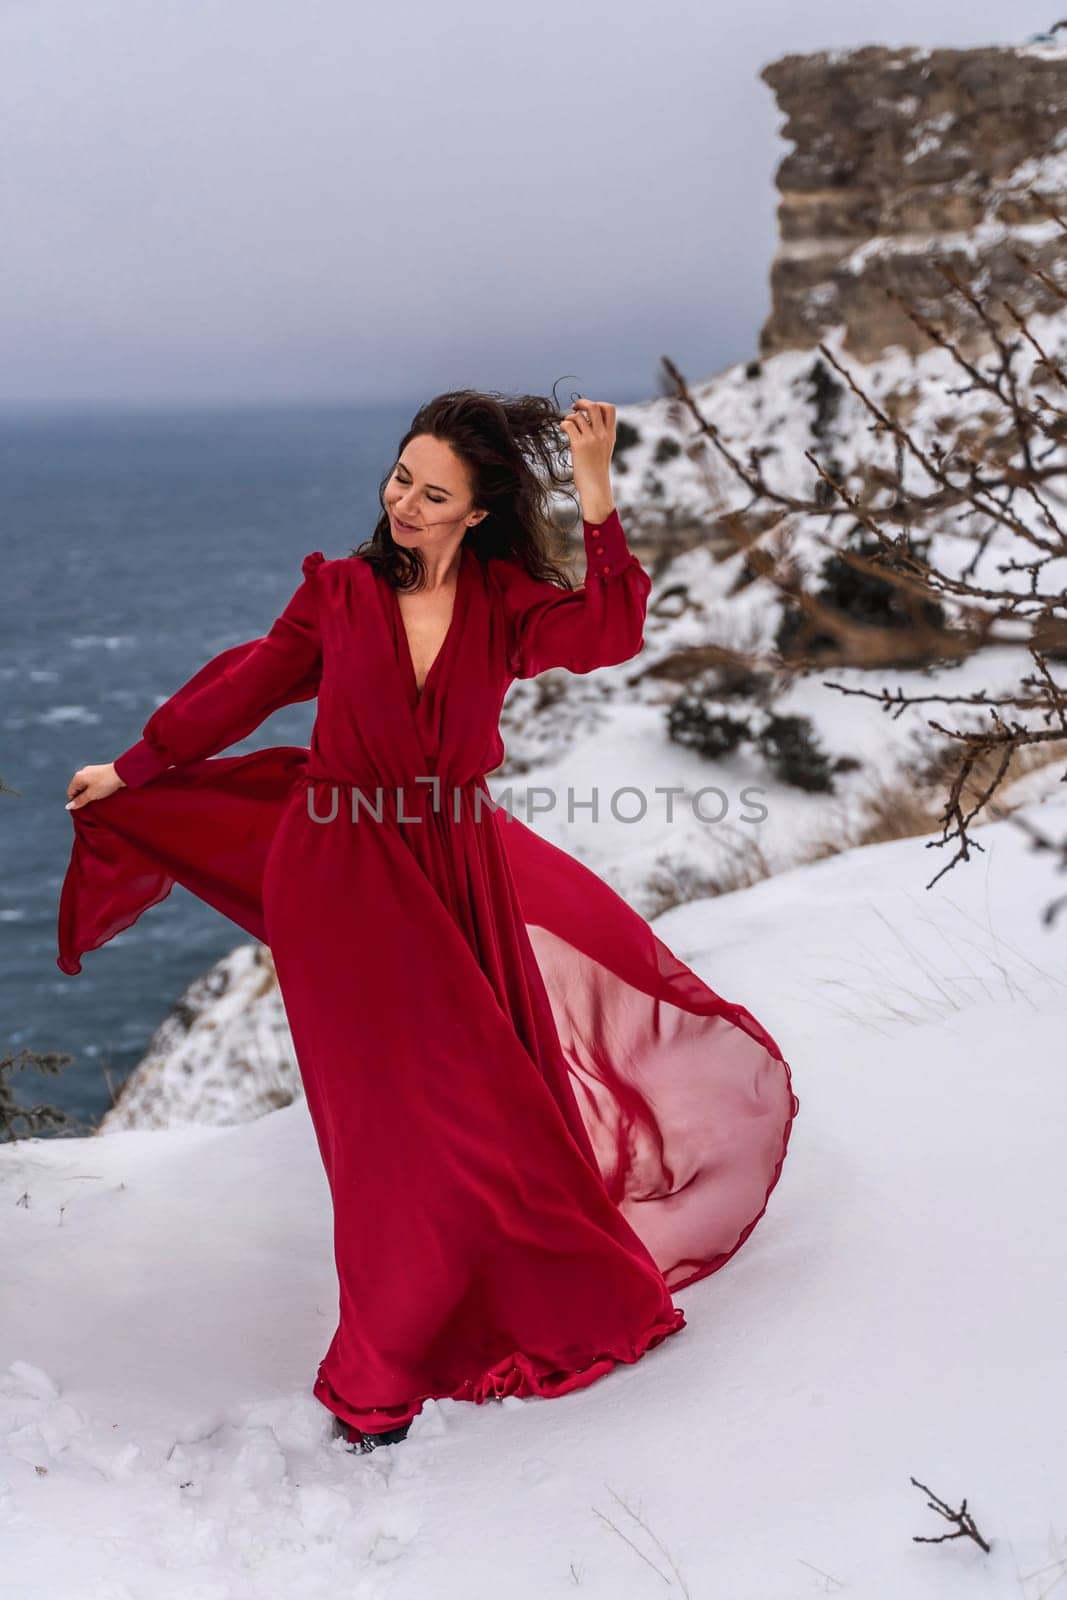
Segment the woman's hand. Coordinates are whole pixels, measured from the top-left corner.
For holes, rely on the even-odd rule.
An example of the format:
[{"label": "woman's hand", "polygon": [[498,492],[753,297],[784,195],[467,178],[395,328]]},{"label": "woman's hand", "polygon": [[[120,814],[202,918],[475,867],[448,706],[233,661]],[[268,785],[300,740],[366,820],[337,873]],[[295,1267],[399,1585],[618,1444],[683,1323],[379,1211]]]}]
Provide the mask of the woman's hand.
[{"label": "woman's hand", "polygon": [[97,765],[88,765],[78,769],[73,775],[67,788],[68,800],[65,809],[71,810],[80,808],[91,801],[104,798],[125,785],[117,773],[113,763]]},{"label": "woman's hand", "polygon": [[570,440],[574,483],[581,502],[583,516],[590,522],[599,523],[607,518],[614,506],[610,475],[610,464],[616,439],[616,408],[608,402],[597,402],[579,396],[574,402],[572,411],[562,419],[560,425]]}]

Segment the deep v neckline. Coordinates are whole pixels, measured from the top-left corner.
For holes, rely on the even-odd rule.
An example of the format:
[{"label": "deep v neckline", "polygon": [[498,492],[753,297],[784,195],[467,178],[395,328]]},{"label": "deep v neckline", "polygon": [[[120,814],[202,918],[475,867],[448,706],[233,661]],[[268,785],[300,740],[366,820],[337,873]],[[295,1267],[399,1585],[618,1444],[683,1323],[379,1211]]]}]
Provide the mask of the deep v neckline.
[{"label": "deep v neckline", "polygon": [[420,688],[417,682],[408,636],[396,589],[387,583],[408,692],[416,709],[425,701],[427,693],[456,633],[466,592],[466,582],[471,555],[469,547],[465,545],[461,547],[460,560],[449,623],[441,642]]}]

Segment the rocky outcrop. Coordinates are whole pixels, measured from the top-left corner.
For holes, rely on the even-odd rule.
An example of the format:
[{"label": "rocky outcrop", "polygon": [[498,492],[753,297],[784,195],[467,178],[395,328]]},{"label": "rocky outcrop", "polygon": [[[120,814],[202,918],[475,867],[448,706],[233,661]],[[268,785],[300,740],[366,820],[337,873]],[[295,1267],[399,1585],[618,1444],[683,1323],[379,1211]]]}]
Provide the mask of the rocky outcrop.
[{"label": "rocky outcrop", "polygon": [[935,259],[945,260],[985,295],[1008,297],[1021,313],[1063,309],[1022,267],[1014,252],[1020,249],[1046,270],[1064,268],[1067,236],[1040,203],[1067,212],[1067,31],[1062,44],[964,49],[867,48],[783,57],[761,70],[786,118],[782,133],[794,146],[777,170],[779,245],[771,267],[772,311],[761,333],[761,354],[812,346],[834,324],[846,325],[845,350],[865,361],[896,344],[918,353],[931,342],[884,293],[887,285],[942,324],[949,311],[966,344],[982,340],[979,326],[936,270]]},{"label": "rocky outcrop", "polygon": [[131,1128],[159,1128],[203,1124],[222,1126],[247,1122],[303,1097],[303,1088],[271,953],[265,944],[247,943],[237,946],[189,986],[151,1037],[145,1056],[121,1086],[114,1105],[99,1122],[98,1135]]}]

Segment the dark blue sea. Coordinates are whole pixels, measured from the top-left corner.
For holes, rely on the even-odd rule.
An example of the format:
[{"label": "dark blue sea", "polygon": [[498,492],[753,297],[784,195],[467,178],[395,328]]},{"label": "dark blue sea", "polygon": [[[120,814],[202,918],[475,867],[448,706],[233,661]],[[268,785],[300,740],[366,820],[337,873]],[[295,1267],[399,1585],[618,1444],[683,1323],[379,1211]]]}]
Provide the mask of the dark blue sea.
[{"label": "dark blue sea", "polygon": [[[20,1102],[44,1101],[65,1108],[83,1132],[110,1106],[113,1091],[143,1055],[150,1035],[191,980],[248,935],[179,886],[129,930],[84,958],[82,974],[67,977],[56,967],[56,916],[74,826],[65,805],[68,780],[80,765],[110,761],[136,739],[153,708],[220,649],[264,633],[300,581],[300,560],[312,549],[340,557],[368,537],[379,515],[378,489],[415,407],[310,408],[0,417],[0,776],[10,793],[0,793],[0,1053],[62,1051],[75,1058],[57,1078],[24,1072],[14,1080]],[[314,715],[313,701],[279,711],[229,754],[280,743],[307,743]]]}]

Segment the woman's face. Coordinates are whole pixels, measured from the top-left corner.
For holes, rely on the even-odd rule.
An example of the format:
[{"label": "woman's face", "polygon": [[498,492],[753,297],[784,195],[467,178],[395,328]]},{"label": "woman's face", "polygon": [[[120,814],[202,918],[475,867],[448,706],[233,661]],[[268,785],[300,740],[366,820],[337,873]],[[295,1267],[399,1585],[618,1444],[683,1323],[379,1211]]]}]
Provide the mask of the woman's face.
[{"label": "woman's face", "polygon": [[403,449],[383,492],[383,501],[389,517],[394,541],[402,546],[448,543],[485,514],[472,511],[470,482],[466,467],[448,444],[430,435],[416,435]]}]

